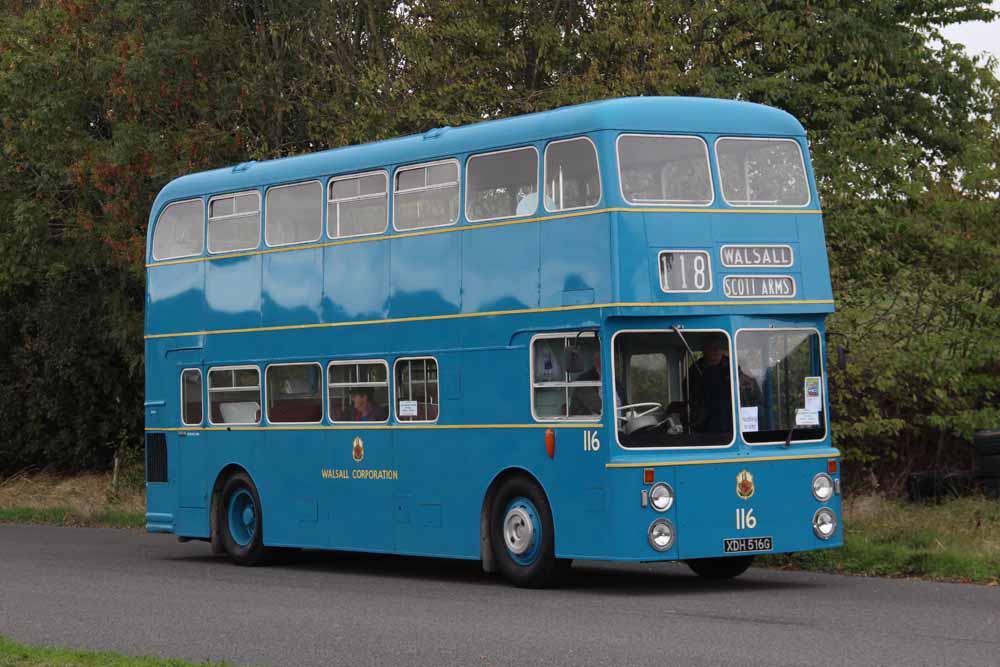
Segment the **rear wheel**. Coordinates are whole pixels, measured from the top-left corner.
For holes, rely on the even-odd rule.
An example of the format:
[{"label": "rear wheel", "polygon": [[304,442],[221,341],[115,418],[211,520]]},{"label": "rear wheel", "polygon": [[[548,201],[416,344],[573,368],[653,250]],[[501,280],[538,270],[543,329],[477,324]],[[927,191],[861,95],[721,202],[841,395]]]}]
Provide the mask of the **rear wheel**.
[{"label": "rear wheel", "polygon": [[754,560],[754,556],[737,556],[733,557],[694,559],[687,561],[687,565],[697,574],[703,578],[716,580],[731,579],[743,574],[750,566]]},{"label": "rear wheel", "polygon": [[266,553],[263,543],[262,512],[260,500],[255,486],[249,476],[241,471],[232,475],[224,485],[216,515],[223,546],[226,553],[235,563],[242,565],[254,565],[264,560]]},{"label": "rear wheel", "polygon": [[498,568],[505,577],[514,584],[521,587],[540,588],[553,584],[561,573],[568,569],[568,562],[557,561],[554,556],[554,534],[550,506],[544,494],[537,484],[525,478],[515,477],[504,482],[493,501],[490,512],[490,524],[492,548]]}]

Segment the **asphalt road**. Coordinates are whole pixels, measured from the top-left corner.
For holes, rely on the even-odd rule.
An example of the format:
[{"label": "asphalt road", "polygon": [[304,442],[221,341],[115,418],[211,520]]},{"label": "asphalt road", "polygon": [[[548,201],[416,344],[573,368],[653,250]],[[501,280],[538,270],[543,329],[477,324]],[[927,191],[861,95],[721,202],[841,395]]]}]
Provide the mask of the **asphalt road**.
[{"label": "asphalt road", "polygon": [[133,531],[0,525],[0,634],[27,643],[114,650],[126,653],[277,665],[439,665],[550,664],[554,665],[791,664],[1000,664],[1000,588],[753,570],[733,582],[710,584],[690,575],[684,566],[577,563],[561,590],[522,591],[481,573],[478,563],[356,554],[304,552],[267,567],[243,568],[211,556],[204,543],[179,544],[170,536],[153,536]]}]

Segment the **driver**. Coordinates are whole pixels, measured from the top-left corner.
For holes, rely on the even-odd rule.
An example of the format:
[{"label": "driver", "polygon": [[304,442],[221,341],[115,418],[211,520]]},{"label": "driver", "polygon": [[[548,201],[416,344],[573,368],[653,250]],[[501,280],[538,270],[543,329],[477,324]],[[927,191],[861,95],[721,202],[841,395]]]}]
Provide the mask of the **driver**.
[{"label": "driver", "polygon": [[690,397],[692,428],[695,432],[731,432],[733,427],[732,414],[732,396],[729,358],[725,353],[727,345],[722,335],[710,335],[705,337],[702,348],[703,356],[691,365],[689,371]]}]

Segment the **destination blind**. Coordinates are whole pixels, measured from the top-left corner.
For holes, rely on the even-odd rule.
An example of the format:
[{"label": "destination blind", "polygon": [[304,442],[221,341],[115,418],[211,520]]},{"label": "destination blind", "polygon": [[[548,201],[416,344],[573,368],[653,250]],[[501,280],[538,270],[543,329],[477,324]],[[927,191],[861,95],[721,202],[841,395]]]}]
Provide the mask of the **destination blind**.
[{"label": "destination blind", "polygon": [[793,266],[793,252],[791,247],[787,245],[725,245],[719,250],[723,266],[728,268],[741,267],[754,267],[785,268]]},{"label": "destination blind", "polygon": [[771,298],[793,298],[796,294],[796,285],[794,280],[791,276],[783,275],[730,275],[724,277],[723,290],[726,297],[733,299]]}]

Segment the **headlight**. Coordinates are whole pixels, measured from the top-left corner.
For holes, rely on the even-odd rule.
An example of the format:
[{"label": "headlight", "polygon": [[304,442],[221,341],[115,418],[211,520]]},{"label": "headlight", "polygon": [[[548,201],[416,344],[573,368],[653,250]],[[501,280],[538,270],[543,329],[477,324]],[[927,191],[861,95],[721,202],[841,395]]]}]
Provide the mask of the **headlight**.
[{"label": "headlight", "polygon": [[672,489],[668,484],[660,482],[652,486],[649,493],[650,502],[654,510],[661,512],[666,511],[672,507],[674,500],[674,494]]},{"label": "headlight", "polygon": [[827,508],[821,508],[815,514],[813,520],[813,526],[814,532],[820,539],[829,540],[835,534],[837,526],[837,520],[833,511]]},{"label": "headlight", "polygon": [[661,552],[669,550],[672,546],[675,540],[675,529],[673,523],[666,519],[661,518],[656,520],[649,526],[648,537],[650,545],[656,550]]},{"label": "headlight", "polygon": [[812,479],[812,492],[815,498],[821,502],[826,502],[831,498],[834,492],[834,484],[832,479],[827,473],[819,473]]}]

